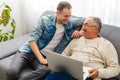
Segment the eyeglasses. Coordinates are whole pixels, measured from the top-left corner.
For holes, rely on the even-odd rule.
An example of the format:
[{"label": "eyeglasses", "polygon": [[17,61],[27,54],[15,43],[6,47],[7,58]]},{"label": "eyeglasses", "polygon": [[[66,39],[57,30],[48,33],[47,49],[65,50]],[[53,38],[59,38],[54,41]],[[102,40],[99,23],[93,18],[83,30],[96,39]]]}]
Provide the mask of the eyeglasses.
[{"label": "eyeglasses", "polygon": [[100,28],[95,25],[88,25],[88,23],[83,23],[82,26],[83,26],[87,27],[85,26],[90,27],[94,27],[98,28],[99,32],[100,30]]}]

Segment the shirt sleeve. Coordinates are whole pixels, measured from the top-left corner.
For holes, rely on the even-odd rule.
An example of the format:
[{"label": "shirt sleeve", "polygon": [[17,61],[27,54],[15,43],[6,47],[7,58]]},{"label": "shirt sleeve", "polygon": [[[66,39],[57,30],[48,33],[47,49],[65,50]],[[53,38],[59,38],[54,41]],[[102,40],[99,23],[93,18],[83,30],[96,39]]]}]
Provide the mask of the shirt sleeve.
[{"label": "shirt sleeve", "polygon": [[97,77],[104,78],[109,78],[117,76],[120,72],[120,68],[118,60],[118,56],[116,51],[114,47],[110,42],[106,42],[103,46],[102,44],[103,48],[102,47],[103,51],[101,56],[103,57],[105,63],[103,64],[106,65],[104,69],[99,69],[99,76]]},{"label": "shirt sleeve", "polygon": [[83,23],[85,19],[84,17],[77,17],[75,18],[71,18],[71,22],[74,30],[79,29],[81,29]]},{"label": "shirt sleeve", "polygon": [[44,26],[43,23],[44,25],[43,18],[40,18],[38,22],[34,27],[29,39],[29,41],[37,41],[40,37],[42,35],[43,31],[44,27],[43,29]]}]

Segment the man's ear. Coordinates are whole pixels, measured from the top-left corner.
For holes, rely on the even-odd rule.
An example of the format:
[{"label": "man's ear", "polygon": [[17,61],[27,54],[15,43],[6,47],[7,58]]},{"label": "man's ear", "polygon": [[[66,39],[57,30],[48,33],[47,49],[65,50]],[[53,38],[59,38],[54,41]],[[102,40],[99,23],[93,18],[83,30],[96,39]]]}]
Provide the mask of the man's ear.
[{"label": "man's ear", "polygon": [[59,13],[58,9],[56,12],[57,16]]},{"label": "man's ear", "polygon": [[94,27],[95,31],[99,32],[99,31],[98,27]]},{"label": "man's ear", "polygon": [[61,14],[62,11],[58,10],[56,12],[57,15]]}]

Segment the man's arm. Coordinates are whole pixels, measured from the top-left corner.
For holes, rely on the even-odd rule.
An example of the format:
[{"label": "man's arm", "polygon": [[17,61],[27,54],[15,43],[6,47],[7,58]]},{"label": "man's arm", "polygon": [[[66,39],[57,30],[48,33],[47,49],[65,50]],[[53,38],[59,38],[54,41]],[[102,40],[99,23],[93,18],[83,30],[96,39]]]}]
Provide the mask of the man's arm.
[{"label": "man's arm", "polygon": [[80,30],[80,28],[81,28],[83,23],[85,19],[84,17],[74,17],[76,18],[71,18],[70,20],[72,24],[73,28],[73,29],[77,29]]},{"label": "man's arm", "polygon": [[47,59],[44,59],[44,58],[40,52],[37,45],[36,41],[30,41],[29,43],[32,50],[35,55],[39,61],[39,62],[43,64],[47,64]]},{"label": "man's arm", "polygon": [[83,22],[84,22],[85,18],[81,17],[77,17],[75,18],[71,18],[71,21],[73,28],[74,31],[71,36],[73,38],[78,38],[82,36],[83,36],[83,31],[81,30]]},{"label": "man's arm", "polygon": [[102,56],[104,61],[105,61],[104,66],[105,64],[105,68],[99,69],[90,69],[89,72],[89,77],[93,78],[94,79],[98,77],[101,78],[111,78],[117,76],[120,72],[120,67],[118,61],[118,56],[116,51],[114,47],[111,43],[107,42],[109,43],[104,44],[103,47],[103,51],[101,52],[104,52],[100,55]]},{"label": "man's arm", "polygon": [[106,42],[103,46],[102,44],[102,49],[101,56],[102,56],[105,63],[104,62],[105,68],[101,69],[97,69],[99,70],[99,74],[98,77],[103,78],[109,78],[117,76],[120,72],[120,67],[118,61],[118,56],[116,51],[114,47],[110,42]]},{"label": "man's arm", "polygon": [[44,22],[42,18],[41,18],[35,26],[29,39],[29,43],[30,47],[35,55],[39,61],[39,62],[43,64],[47,64],[47,60],[45,59],[44,58],[40,52],[40,48],[39,50],[37,42],[40,37],[42,34],[44,30],[43,24]]}]

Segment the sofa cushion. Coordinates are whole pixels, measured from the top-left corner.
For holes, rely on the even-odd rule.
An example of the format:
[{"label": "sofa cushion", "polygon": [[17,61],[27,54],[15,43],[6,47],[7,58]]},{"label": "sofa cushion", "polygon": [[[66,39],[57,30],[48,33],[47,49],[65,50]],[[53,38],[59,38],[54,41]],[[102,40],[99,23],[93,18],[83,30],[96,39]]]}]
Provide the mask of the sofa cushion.
[{"label": "sofa cushion", "polygon": [[10,56],[10,57],[5,58],[1,60],[0,61],[0,80],[6,80],[6,70],[7,70],[10,63],[13,57],[14,56]]},{"label": "sofa cushion", "polygon": [[[110,25],[104,24],[102,27],[102,29],[100,33],[100,35],[109,40],[115,47],[118,54],[118,55],[119,65],[120,63],[120,36],[119,38],[120,31],[120,27],[118,27]],[[105,80],[120,80],[120,73],[119,75],[113,78],[107,79],[102,79]]]}]

